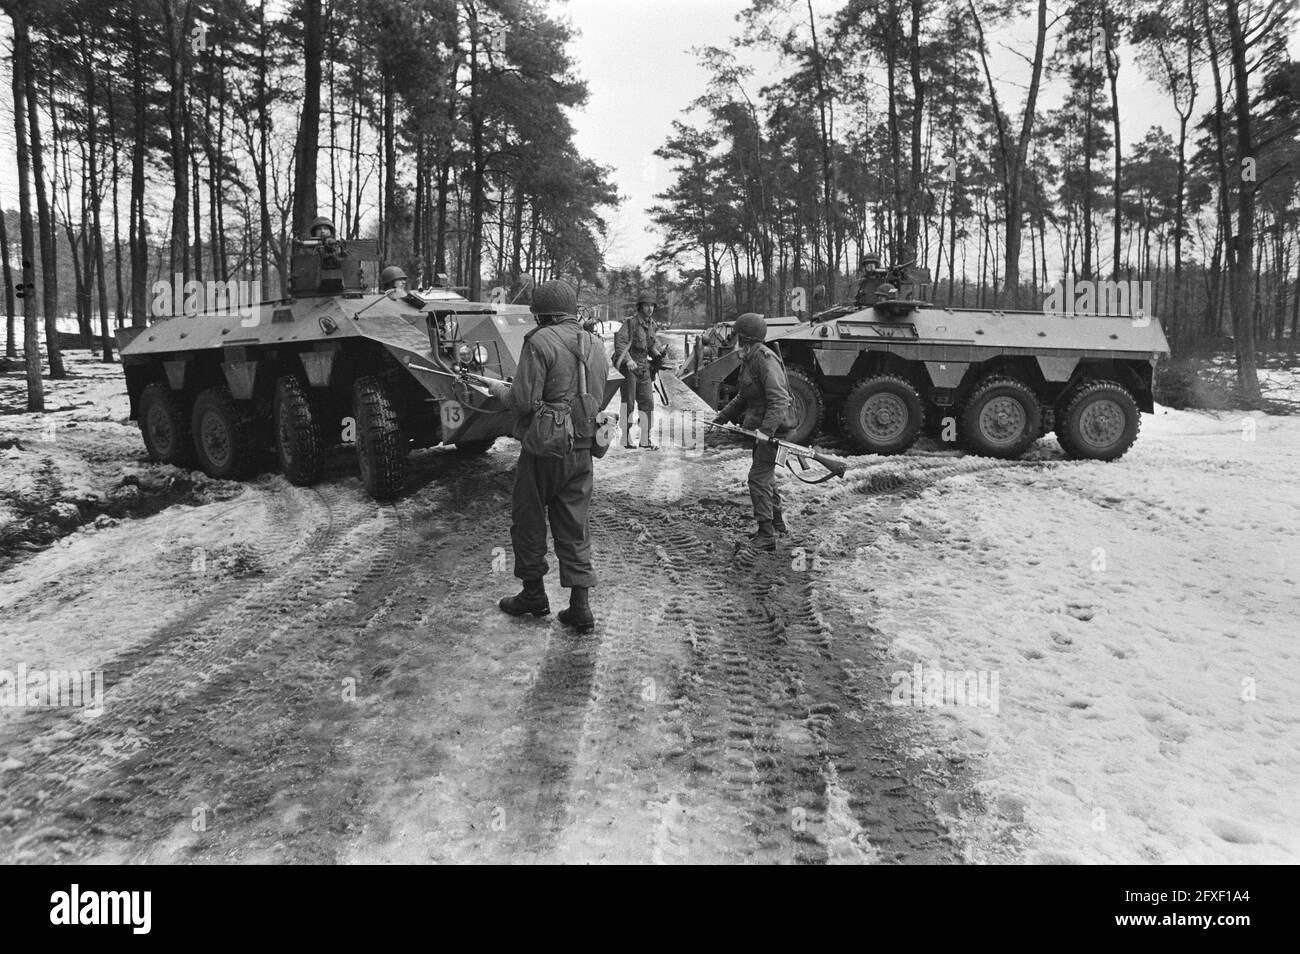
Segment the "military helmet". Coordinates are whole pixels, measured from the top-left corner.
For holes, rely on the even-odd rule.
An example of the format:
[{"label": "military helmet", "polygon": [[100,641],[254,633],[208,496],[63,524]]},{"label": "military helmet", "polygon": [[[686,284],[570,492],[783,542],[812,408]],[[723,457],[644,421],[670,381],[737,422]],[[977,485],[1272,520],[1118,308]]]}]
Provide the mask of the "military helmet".
[{"label": "military helmet", "polygon": [[743,314],[736,318],[733,326],[738,337],[755,341],[763,341],[766,337],[767,328],[765,320],[761,314],[751,312]]},{"label": "military helmet", "polygon": [[320,237],[320,230],[324,228],[328,229],[331,236],[335,235],[335,229],[331,220],[323,216],[317,216],[310,224],[307,230],[308,237],[313,238]]},{"label": "military helmet", "polygon": [[397,281],[407,281],[407,276],[401,268],[395,265],[391,265],[383,269],[380,276],[380,281],[381,289],[386,290],[395,287]]},{"label": "military helmet", "polygon": [[572,286],[564,280],[551,280],[538,285],[532,294],[531,312],[535,315],[576,315],[577,305],[576,294]]},{"label": "military helmet", "polygon": [[898,294],[898,288],[889,283],[884,283],[879,285],[876,291],[876,300],[881,301],[896,299]]},{"label": "military helmet", "polygon": [[647,290],[641,292],[638,296],[636,303],[637,307],[644,305],[652,305],[657,306],[657,300],[652,291]]}]

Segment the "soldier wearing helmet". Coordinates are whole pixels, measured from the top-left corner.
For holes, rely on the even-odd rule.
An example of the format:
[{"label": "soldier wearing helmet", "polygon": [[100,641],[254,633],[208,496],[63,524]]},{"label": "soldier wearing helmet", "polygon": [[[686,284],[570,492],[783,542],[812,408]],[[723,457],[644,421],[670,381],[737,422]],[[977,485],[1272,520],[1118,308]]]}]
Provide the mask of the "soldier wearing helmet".
[{"label": "soldier wearing helmet", "polygon": [[713,420],[719,424],[741,421],[743,426],[758,433],[748,477],[748,484],[758,529],[750,538],[756,548],[769,551],[776,550],[776,533],[786,533],[779,492],[775,479],[777,446],[773,441],[786,435],[795,422],[793,405],[783,362],[776,352],[764,344],[767,328],[764,318],[757,313],[746,313],[736,319],[734,328],[742,355],[739,380],[739,392]]},{"label": "soldier wearing helmet", "polygon": [[320,240],[335,238],[335,229],[333,224],[328,218],[321,216],[317,216],[310,224],[307,230],[306,239],[315,239]]},{"label": "soldier wearing helmet", "polygon": [[638,410],[641,449],[657,450],[651,439],[654,410],[654,394],[650,366],[651,361],[662,361],[666,355],[666,348],[661,347],[656,337],[659,327],[654,317],[657,303],[652,292],[644,291],[638,296],[635,313],[623,323],[614,338],[615,367],[624,375],[621,398],[624,448],[632,448],[630,433],[632,407],[634,402]]},{"label": "soldier wearing helmet", "polygon": [[408,277],[402,269],[394,264],[383,269],[380,276],[380,283],[381,291],[396,290],[400,295],[405,295],[408,290]]},{"label": "soldier wearing helmet", "polygon": [[544,616],[551,610],[542,580],[548,569],[546,559],[548,518],[562,586],[570,589],[570,607],[558,613],[561,623],[589,633],[596,624],[589,605],[589,589],[597,583],[592,563],[589,509],[593,486],[592,448],[595,441],[595,422],[578,413],[582,376],[579,365],[585,368],[586,392],[598,410],[603,404],[609,365],[602,343],[578,326],[576,293],[568,283],[557,279],[540,284],[533,293],[531,309],[539,326],[528,333],[512,384],[472,375],[517,414],[515,435],[522,442],[542,404],[570,407],[574,429],[573,449],[563,457],[543,457],[521,448],[514,485],[511,536],[515,561],[514,574],[524,582],[521,593],[500,600],[498,606],[508,614]]}]

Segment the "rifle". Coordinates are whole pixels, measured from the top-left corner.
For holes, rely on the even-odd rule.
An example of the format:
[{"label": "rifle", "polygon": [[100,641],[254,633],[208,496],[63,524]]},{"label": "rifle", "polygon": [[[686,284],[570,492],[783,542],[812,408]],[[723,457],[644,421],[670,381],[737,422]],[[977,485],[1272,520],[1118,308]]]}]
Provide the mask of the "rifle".
[{"label": "rifle", "polygon": [[651,355],[649,361],[648,366],[654,389],[665,407],[671,405],[664,385],[659,379],[659,373],[663,369],[666,358],[664,353],[657,356]]},{"label": "rifle", "polygon": [[[784,464],[797,479],[804,483],[817,484],[824,482],[834,477],[844,477],[848,464],[839,458],[818,452],[810,448],[773,437],[766,440],[777,446],[777,465]],[[810,468],[807,460],[811,459],[826,469],[827,473],[817,479],[809,480],[801,476],[790,461],[791,456],[798,460],[801,470],[806,471]],[[755,431],[743,428],[733,424],[718,424],[707,421],[707,426],[747,436],[756,440],[760,439]]]},{"label": "rifle", "polygon": [[486,396],[490,393],[482,386],[476,383],[473,378],[484,382],[507,383],[488,376],[476,374],[463,369],[451,372],[425,366],[408,361],[406,366],[412,369],[451,378],[466,386],[475,389]]}]

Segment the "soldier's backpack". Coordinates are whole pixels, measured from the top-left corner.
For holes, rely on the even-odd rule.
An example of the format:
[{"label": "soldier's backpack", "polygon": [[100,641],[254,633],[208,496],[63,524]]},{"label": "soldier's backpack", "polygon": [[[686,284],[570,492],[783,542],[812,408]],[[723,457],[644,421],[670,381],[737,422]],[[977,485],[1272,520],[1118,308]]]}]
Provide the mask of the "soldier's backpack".
[{"label": "soldier's backpack", "polygon": [[596,433],[596,416],[599,410],[596,400],[587,392],[587,373],[584,346],[590,347],[591,336],[584,332],[579,337],[579,351],[568,350],[577,358],[578,378],[578,392],[570,401],[549,403],[539,400],[534,404],[531,422],[522,439],[523,448],[538,457],[563,458],[573,451],[575,440],[592,439],[593,456],[602,457],[608,445],[598,446],[599,442],[594,440]]}]

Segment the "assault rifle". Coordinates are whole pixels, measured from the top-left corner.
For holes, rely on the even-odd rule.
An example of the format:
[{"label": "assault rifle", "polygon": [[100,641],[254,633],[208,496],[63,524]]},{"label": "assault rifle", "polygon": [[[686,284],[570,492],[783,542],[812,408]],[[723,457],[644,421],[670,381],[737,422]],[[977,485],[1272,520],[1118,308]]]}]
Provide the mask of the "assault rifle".
[{"label": "assault rifle", "polygon": [[[730,424],[718,424],[707,421],[707,426],[750,437],[756,440],[765,440],[777,447],[777,465],[784,464],[796,478],[805,483],[816,484],[824,482],[834,477],[843,477],[847,470],[847,463],[839,458],[818,452],[808,447],[772,437],[760,437],[758,432]],[[806,479],[794,468],[791,457],[798,461],[801,471],[810,470],[809,459],[826,469],[827,473],[816,479]]]}]

